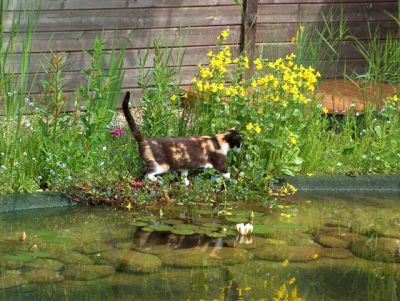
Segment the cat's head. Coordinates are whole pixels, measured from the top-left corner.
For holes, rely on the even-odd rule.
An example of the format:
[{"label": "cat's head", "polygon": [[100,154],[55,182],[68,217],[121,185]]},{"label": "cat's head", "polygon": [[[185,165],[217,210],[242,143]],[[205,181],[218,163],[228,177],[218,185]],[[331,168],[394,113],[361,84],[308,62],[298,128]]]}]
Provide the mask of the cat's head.
[{"label": "cat's head", "polygon": [[239,132],[234,128],[231,128],[230,130],[225,133],[224,134],[224,140],[229,144],[229,148],[234,151],[239,153],[241,148],[242,143],[242,139],[243,139]]}]

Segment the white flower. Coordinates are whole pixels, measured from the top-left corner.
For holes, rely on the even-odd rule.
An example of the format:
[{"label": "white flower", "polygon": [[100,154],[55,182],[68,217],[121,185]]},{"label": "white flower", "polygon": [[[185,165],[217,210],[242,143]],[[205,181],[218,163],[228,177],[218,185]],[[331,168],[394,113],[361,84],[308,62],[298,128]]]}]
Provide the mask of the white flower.
[{"label": "white flower", "polygon": [[252,236],[243,236],[241,235],[240,237],[239,244],[243,244],[241,243],[248,244],[252,244],[253,240]]},{"label": "white flower", "polygon": [[253,225],[249,223],[248,223],[245,225],[244,223],[240,223],[236,225],[236,230],[237,230],[239,234],[244,236],[246,235],[250,235],[253,231]]},{"label": "white flower", "polygon": [[102,150],[105,151],[107,150],[107,147],[105,146],[103,146]]}]

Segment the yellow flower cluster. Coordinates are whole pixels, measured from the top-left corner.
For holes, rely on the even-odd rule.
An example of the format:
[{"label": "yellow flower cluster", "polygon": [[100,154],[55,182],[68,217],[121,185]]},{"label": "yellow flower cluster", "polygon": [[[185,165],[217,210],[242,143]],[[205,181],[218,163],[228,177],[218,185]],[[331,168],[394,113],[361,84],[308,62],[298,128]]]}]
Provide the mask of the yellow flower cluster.
[{"label": "yellow flower cluster", "polygon": [[249,123],[246,125],[246,129],[250,132],[254,131],[255,132],[258,134],[260,133],[262,129],[261,128],[258,124],[253,125],[253,123]]},{"label": "yellow flower cluster", "polygon": [[[314,68],[296,64],[294,60],[297,57],[293,54],[287,55],[274,61],[269,61],[260,57],[253,61],[256,73],[253,77],[244,79],[240,74],[244,74],[245,70],[249,69],[249,58],[243,55],[233,58],[230,47],[226,45],[216,45],[220,48],[218,52],[209,51],[207,55],[209,58],[209,62],[206,66],[198,65],[199,69],[198,76],[193,78],[192,82],[197,92],[206,93],[210,96],[215,94],[219,97],[214,99],[218,101],[223,97],[231,98],[237,96],[243,101],[253,101],[258,104],[265,102],[270,102],[284,108],[288,107],[293,103],[302,104],[306,104],[311,101],[311,97],[315,90],[318,79],[321,75]],[[221,41],[229,37],[229,30],[225,30],[219,35],[218,40]],[[231,85],[225,84],[232,81]],[[259,114],[264,113],[260,110]],[[207,99],[206,96],[201,99]],[[232,78],[238,79],[233,81]]]}]

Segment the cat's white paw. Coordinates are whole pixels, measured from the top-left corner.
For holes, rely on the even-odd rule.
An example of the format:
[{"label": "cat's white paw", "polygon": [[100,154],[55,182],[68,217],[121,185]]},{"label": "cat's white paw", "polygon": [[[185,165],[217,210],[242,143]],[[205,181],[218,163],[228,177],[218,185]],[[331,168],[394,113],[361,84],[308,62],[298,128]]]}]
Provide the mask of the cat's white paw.
[{"label": "cat's white paw", "polygon": [[189,186],[190,182],[187,178],[184,178],[184,184],[185,186]]},{"label": "cat's white paw", "polygon": [[222,174],[225,179],[230,179],[230,173],[229,172],[227,173]]},{"label": "cat's white paw", "polygon": [[155,175],[149,174],[145,176],[150,180],[154,182],[157,181],[157,177]]}]

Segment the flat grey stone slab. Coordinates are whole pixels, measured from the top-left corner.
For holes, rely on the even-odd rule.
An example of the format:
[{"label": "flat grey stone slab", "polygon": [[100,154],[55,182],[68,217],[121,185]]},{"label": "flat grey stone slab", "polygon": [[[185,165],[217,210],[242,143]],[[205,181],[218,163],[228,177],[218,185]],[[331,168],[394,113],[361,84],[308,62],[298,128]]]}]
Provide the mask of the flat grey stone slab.
[{"label": "flat grey stone slab", "polygon": [[0,196],[0,213],[31,209],[48,208],[63,207],[70,206],[74,206],[78,205],[74,202],[71,202],[60,193],[54,192],[35,192],[37,193],[21,194],[12,194],[4,195]]},{"label": "flat grey stone slab", "polygon": [[283,181],[294,185],[299,192],[351,192],[370,193],[400,193],[400,175],[366,175],[351,177],[352,176],[336,175],[326,175],[322,176],[303,176],[285,177]]}]

